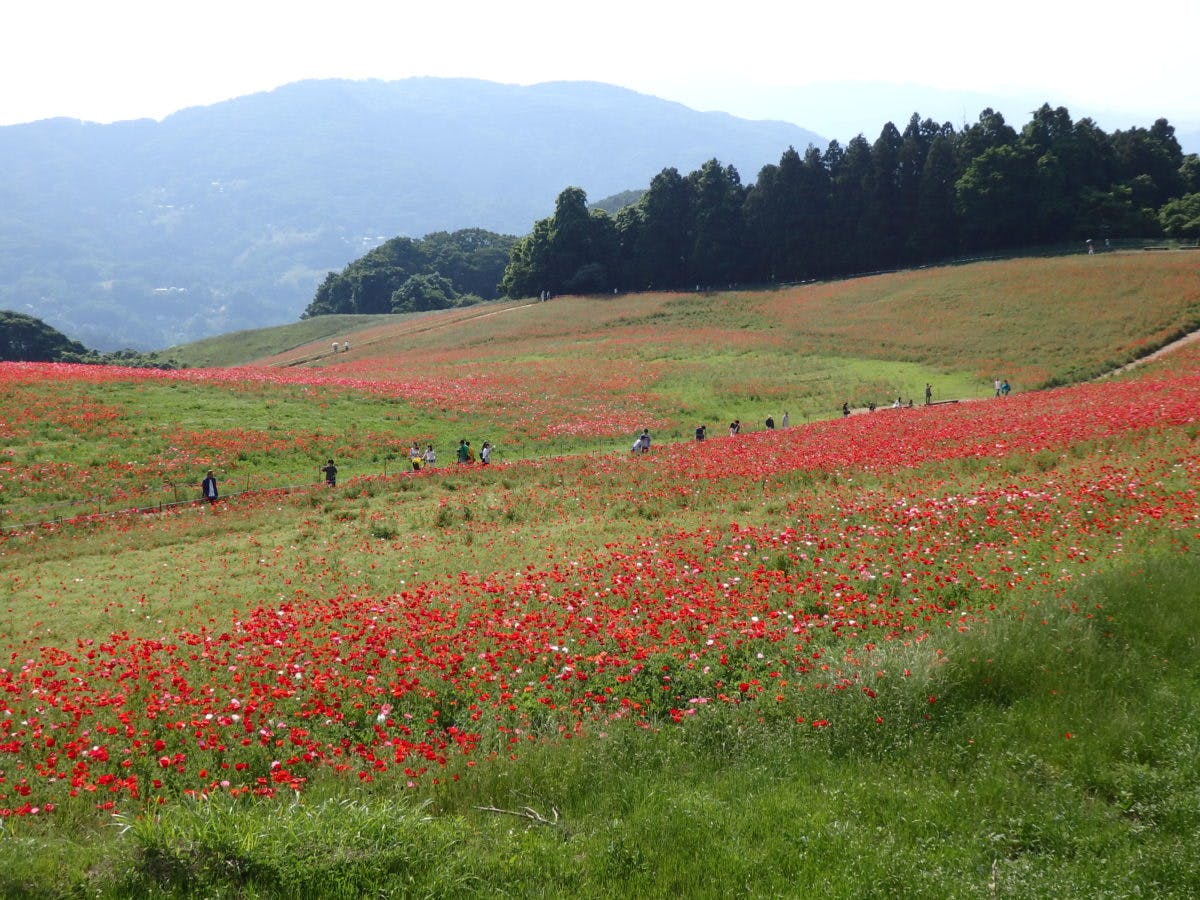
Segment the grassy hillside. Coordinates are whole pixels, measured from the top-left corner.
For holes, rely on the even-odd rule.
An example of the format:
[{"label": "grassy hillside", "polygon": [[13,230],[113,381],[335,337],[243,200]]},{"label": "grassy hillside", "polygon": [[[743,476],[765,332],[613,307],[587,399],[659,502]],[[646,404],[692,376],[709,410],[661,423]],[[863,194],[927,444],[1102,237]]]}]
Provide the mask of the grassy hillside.
[{"label": "grassy hillside", "polygon": [[[925,376],[955,378],[955,391],[982,390],[997,376],[1024,389],[1085,379],[1147,352],[1171,337],[1200,326],[1200,285],[1193,257],[1183,252],[1153,254],[1135,252],[977,263],[758,292],[687,295],[656,294],[598,298],[564,297],[547,304],[507,306],[502,316],[447,314],[444,328],[403,325],[372,329],[359,359],[322,361],[348,372],[405,367],[409,373],[456,373],[466,364],[546,369],[548,381],[580,356],[643,371],[644,384],[669,396],[675,391],[661,381],[710,382],[716,400],[752,400],[756,385],[771,383],[770,396],[806,407],[805,416],[821,416],[840,405],[847,391],[859,401],[914,395]],[[838,371],[848,361],[872,360],[880,370],[873,380]],[[916,368],[887,371],[895,363]]]},{"label": "grassy hillside", "polygon": [[402,322],[414,318],[412,314],[391,316],[343,315],[323,316],[274,327],[239,331],[168,348],[155,354],[162,360],[171,360],[186,367],[225,367],[245,365],[259,358],[311,344],[315,352],[329,352],[332,339],[345,340],[347,335],[382,322]]},{"label": "grassy hillside", "polygon": [[1028,388],[1080,379],[1143,354],[1169,336],[1200,326],[1200,292],[1192,256],[1185,252],[1128,253],[1016,259],[935,268],[766,291],[693,295],[653,294],[595,298],[562,297],[548,304],[502,303],[426,315],[415,323],[408,317],[320,317],[300,323],[222,336],[162,351],[190,365],[242,365],[267,357],[268,364],[294,363],[298,359],[324,354],[321,366],[348,362],[328,355],[327,339],[353,337],[354,362],[370,358],[389,370],[412,359],[411,369],[468,363],[573,358],[598,347],[605,358],[712,363],[712,351],[779,350],[795,365],[807,366],[806,356],[862,358],[919,363],[937,371],[958,371],[987,383],[998,374]]},{"label": "grassy hillside", "polygon": [[[351,334],[351,357],[330,365],[170,373],[45,366],[3,366],[4,500],[36,505],[88,490],[108,503],[144,501],[174,483],[194,496],[207,467],[234,489],[288,475],[293,486],[138,514],[82,517],[0,536],[0,894],[7,896],[806,896],[1193,896],[1200,887],[1194,749],[1200,739],[1200,647],[1195,619],[1200,350],[1194,346],[1113,381],[975,402],[879,412],[703,441],[656,442],[646,456],[628,453],[631,424],[658,415],[683,427],[703,404],[749,400],[735,373],[754,373],[758,396],[791,396],[798,381],[781,348],[803,328],[821,334],[817,287],[802,315],[777,293],[726,298],[650,297],[592,301],[605,323],[571,333],[584,301],[501,307],[448,328],[437,317]],[[450,452],[457,436],[504,435],[499,466],[456,466]],[[868,377],[930,362],[855,356],[841,349],[839,377]],[[405,471],[403,448],[430,437],[442,453],[433,470]],[[319,486],[316,464],[331,453],[344,468],[338,487]],[[1111,347],[1120,327],[1099,325],[1083,347]],[[1169,329],[1171,302],[1162,295],[1155,328]],[[846,284],[866,307],[874,280]],[[1014,300],[1023,290],[1016,278],[993,289]],[[930,272],[926,296],[955,273]]]}]

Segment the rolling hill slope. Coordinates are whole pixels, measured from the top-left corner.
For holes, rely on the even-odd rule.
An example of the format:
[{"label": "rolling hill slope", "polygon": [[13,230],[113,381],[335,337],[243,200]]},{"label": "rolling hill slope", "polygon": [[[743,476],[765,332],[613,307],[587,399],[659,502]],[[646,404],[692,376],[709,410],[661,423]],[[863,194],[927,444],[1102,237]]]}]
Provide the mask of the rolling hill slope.
[{"label": "rolling hill slope", "polygon": [[[955,373],[986,386],[994,377],[1006,377],[1023,388],[1083,380],[1142,355],[1200,324],[1200,290],[1193,255],[1183,251],[1004,260],[918,270],[769,291],[703,294],[650,294],[600,298],[562,297],[545,304],[502,303],[388,321],[361,319],[359,333],[349,333],[355,350],[350,358],[330,356],[323,332],[309,344],[298,345],[296,325],[262,331],[249,346],[238,336],[216,337],[196,347],[193,364],[313,365],[339,372],[372,372],[380,376],[406,366],[430,374],[464,365],[568,363],[579,357],[615,362],[719,368],[728,356],[729,378],[736,379],[736,354],[754,351],[789,359],[787,369],[808,370],[820,359],[852,358],[924,365],[930,373]],[[826,410],[839,393],[836,385],[823,399]],[[356,323],[347,320],[329,332],[349,331]],[[908,396],[915,388],[898,384],[893,387]],[[879,401],[892,392],[881,387]]]},{"label": "rolling hill slope", "polygon": [[[840,416],[769,430],[750,420],[824,377],[865,393],[933,375],[974,392],[994,367],[1060,378],[1146,347],[1194,319],[1200,278],[1189,255],[1164,253],[980,264],[755,294],[574,298],[431,315],[346,332],[352,351],[323,357],[296,329],[228,339],[227,355],[283,350],[250,366],[170,371],[31,363],[0,363],[0,597],[0,896],[635,896],[1193,896],[1200,881],[1200,790],[1194,772],[1200,736],[1200,432],[1200,343],[1116,379],[985,400]],[[454,462],[459,439],[498,445],[490,465]],[[655,433],[650,451],[630,453],[628,437],[648,424]],[[407,449],[436,446],[437,462],[414,471]],[[222,487],[215,502],[197,496],[206,470]],[[726,437],[717,426],[737,414],[748,428]],[[693,440],[691,427],[716,415],[709,439]],[[324,460],[336,459],[338,484],[322,483]]]},{"label": "rolling hill slope", "polygon": [[394,82],[309,81],[172,115],[160,122],[146,120],[103,125],[56,119],[0,129],[0,306],[36,315],[90,346],[155,348],[203,336],[295,319],[304,308],[321,278],[388,238],[472,227],[522,235],[553,208],[554,197],[567,185],[582,186],[595,199],[646,183],[665,166],[693,169],[712,156],[736,165],[749,179],[791,145],[825,144],[819,136],[786,123],[746,121],[722,113],[705,113],[627,90],[595,83],[551,83],[525,87],[470,80],[420,78]]}]

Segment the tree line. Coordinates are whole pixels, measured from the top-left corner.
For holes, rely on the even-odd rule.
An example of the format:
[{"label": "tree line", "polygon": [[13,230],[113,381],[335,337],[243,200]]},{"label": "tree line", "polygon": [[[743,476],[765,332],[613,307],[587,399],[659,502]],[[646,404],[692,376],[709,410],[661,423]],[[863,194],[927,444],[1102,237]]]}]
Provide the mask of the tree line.
[{"label": "tree line", "polygon": [[0,362],[58,362],[168,369],[177,368],[176,361],[130,349],[124,349],[101,353],[71,339],[38,317],[10,310],[0,310]]},{"label": "tree line", "polygon": [[889,122],[872,144],[859,134],[844,147],[834,140],[824,151],[810,145],[803,154],[789,147],[777,165],[764,166],[753,185],[743,185],[736,169],[713,158],[686,176],[670,167],[655,175],[638,200],[613,214],[589,207],[584,190],[568,186],[557,198],[553,215],[537,222],[528,236],[516,241],[499,287],[506,296],[725,286],[742,283],[781,283],[909,266],[963,255],[1069,241],[1103,241],[1111,237],[1200,237],[1200,157],[1184,155],[1168,120],[1107,134],[1087,117],[1074,122],[1066,109],[1045,104],[1019,132],[989,107],[961,131],[914,114],[902,132]]},{"label": "tree line", "polygon": [[421,311],[470,304],[497,297],[497,286],[509,260],[511,249],[519,238],[479,229],[465,229],[453,232],[434,232],[421,239],[398,237],[391,239],[348,265],[339,273],[329,272],[301,318],[334,313],[370,314]]}]

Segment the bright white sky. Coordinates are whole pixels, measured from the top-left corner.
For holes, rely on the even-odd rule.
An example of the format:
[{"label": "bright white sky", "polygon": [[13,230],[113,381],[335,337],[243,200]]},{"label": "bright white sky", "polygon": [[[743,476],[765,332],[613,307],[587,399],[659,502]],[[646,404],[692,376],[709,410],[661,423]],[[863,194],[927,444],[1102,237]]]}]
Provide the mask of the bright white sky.
[{"label": "bright white sky", "polygon": [[[833,137],[846,137],[828,121],[835,111],[799,108],[789,89],[826,82],[888,82],[979,93],[992,97],[1034,97],[1068,107],[1076,118],[1093,114],[1104,128],[1145,125],[1164,114],[1176,125],[1200,122],[1200,92],[1195,79],[1196,36],[1200,34],[1200,0],[1160,0],[1142,5],[1025,0],[986,5],[954,0],[825,3],[766,0],[714,3],[703,0],[612,0],[580,4],[569,0],[204,0],[0,0],[0,126],[62,115],[102,122],[167,114],[307,78],[397,79],[413,76],[471,77],[522,84],[559,80],[592,80],[616,84],[703,110],[720,109],[743,117],[784,119]],[[877,130],[883,120],[864,110],[860,128]],[[1012,124],[1023,124],[1027,110],[1011,112],[997,102]],[[1106,112],[1119,114],[1126,120],[1107,122]]]}]

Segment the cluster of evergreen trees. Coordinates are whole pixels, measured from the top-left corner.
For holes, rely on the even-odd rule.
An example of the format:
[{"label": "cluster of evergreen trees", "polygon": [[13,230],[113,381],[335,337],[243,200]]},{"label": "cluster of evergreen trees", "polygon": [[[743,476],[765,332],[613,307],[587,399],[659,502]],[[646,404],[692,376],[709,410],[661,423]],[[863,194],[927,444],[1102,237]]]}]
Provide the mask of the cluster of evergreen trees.
[{"label": "cluster of evergreen trees", "polygon": [[301,318],[338,313],[371,314],[428,310],[468,304],[497,297],[497,286],[509,260],[511,249],[518,239],[480,229],[464,229],[452,233],[434,232],[418,240],[402,237],[393,238],[351,263],[340,273],[329,272]]},{"label": "cluster of evergreen trees", "polygon": [[30,315],[9,310],[0,310],[0,362],[15,361],[81,363],[137,367],[176,368],[176,362],[130,349],[125,349],[104,353],[99,353],[68,337],[42,320]]},{"label": "cluster of evergreen trees", "polygon": [[517,242],[500,286],[506,296],[719,286],[740,283],[776,283],[886,269],[941,260],[952,256],[1074,240],[1159,236],[1200,237],[1200,158],[1184,155],[1167,120],[1106,135],[1090,118],[1074,122],[1066,109],[1042,105],[1019,133],[989,107],[964,131],[913,115],[903,133],[889,122],[873,145],[860,135],[843,147],[835,141],[823,152],[812,146],[802,155],[789,147],[777,165],[764,166],[753,186],[743,186],[737,170],[712,159],[687,177],[670,167],[656,175],[638,201],[613,215],[589,207],[582,189],[570,186],[558,196],[553,217],[537,221],[531,234]]},{"label": "cluster of evergreen trees", "polygon": [[40,319],[29,315],[8,310],[0,310],[0,361],[73,362],[82,361],[90,352],[84,345],[70,339]]}]

